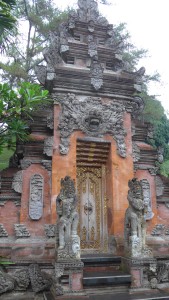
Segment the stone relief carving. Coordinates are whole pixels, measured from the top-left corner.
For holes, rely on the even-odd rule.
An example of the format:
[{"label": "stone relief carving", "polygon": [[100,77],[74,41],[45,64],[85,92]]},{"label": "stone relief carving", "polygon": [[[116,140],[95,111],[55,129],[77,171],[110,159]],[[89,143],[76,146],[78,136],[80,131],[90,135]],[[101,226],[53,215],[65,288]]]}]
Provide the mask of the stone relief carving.
[{"label": "stone relief carving", "polygon": [[163,224],[156,224],[151,233],[152,236],[164,236],[164,235],[168,236],[169,234],[169,227]]},{"label": "stone relief carving", "polygon": [[156,176],[156,180],[155,178],[156,182],[156,196],[159,197],[163,195],[164,191],[164,187],[162,179],[161,180],[160,176]]},{"label": "stone relief carving", "polygon": [[93,60],[91,64],[90,74],[91,78],[91,84],[97,92],[102,86],[103,84],[103,68],[99,62],[94,60]]},{"label": "stone relief carving", "polygon": [[98,59],[97,44],[94,40],[94,39],[93,35],[89,35],[88,38],[88,53],[90,57],[95,59],[96,60]]},{"label": "stone relief carving", "polygon": [[22,181],[23,171],[19,171],[14,175],[12,183],[12,187],[16,192],[21,193],[22,193]]},{"label": "stone relief carving", "polygon": [[29,287],[30,283],[31,284],[32,290],[36,293],[46,290],[49,290],[50,287],[52,282],[50,276],[46,273],[41,271],[38,264],[32,264],[27,268],[23,268],[11,274],[11,275],[7,273],[0,267],[0,294],[13,291],[13,290],[18,291],[26,291]]},{"label": "stone relief carving", "polygon": [[4,224],[0,224],[0,238],[3,237],[8,237],[8,234],[3,225]]},{"label": "stone relief carving", "polygon": [[166,225],[161,224],[157,224],[153,229],[151,233],[152,236],[160,236],[164,234],[165,226]]},{"label": "stone relief carving", "polygon": [[53,170],[52,169],[52,161],[50,160],[42,160],[42,164],[45,168],[46,169],[49,171]]},{"label": "stone relief carving", "polygon": [[50,157],[52,157],[53,151],[53,137],[47,137],[44,141],[44,149],[43,153]]},{"label": "stone relief carving", "polygon": [[14,289],[15,283],[14,279],[9,275],[5,272],[4,271],[0,265],[0,294],[1,294],[12,291]]},{"label": "stone relief carving", "polygon": [[26,227],[26,225],[22,224],[14,224],[15,233],[17,238],[25,238],[30,237],[30,234]]},{"label": "stone relief carving", "polygon": [[39,268],[38,264],[31,264],[29,267],[29,273],[32,289],[35,293],[37,293],[50,288],[50,287],[52,283],[51,279],[48,275],[48,274],[41,272],[40,268]]},{"label": "stone relief carving", "polygon": [[163,147],[158,147],[157,152],[157,159],[159,163],[163,163],[164,157],[163,158],[164,151]]},{"label": "stone relief carving", "polygon": [[30,281],[29,272],[28,268],[24,268],[20,270],[15,272],[13,276],[13,277],[15,281],[15,290],[19,291],[23,291],[27,290],[28,286],[29,288]]},{"label": "stone relief carving", "polygon": [[158,283],[164,283],[169,282],[169,261],[159,261],[157,265],[157,273],[158,275],[157,274]]},{"label": "stone relief carving", "polygon": [[143,179],[139,182],[141,182],[142,189],[143,191],[143,195],[145,211],[145,220],[149,220],[153,218],[154,214],[152,211],[151,200],[150,189],[150,185],[147,179]]},{"label": "stone relief carving", "polygon": [[146,222],[144,217],[145,213],[145,207],[141,182],[139,181],[135,178],[134,178],[128,182],[129,187],[128,196],[127,198],[129,202],[129,206],[126,211],[125,218],[125,230],[124,234],[125,244],[125,250],[128,256],[135,257],[150,257],[152,254],[151,249],[148,248],[145,241],[146,233]]},{"label": "stone relief carving", "polygon": [[[106,103],[102,103],[101,98],[93,97],[78,97],[73,94],[68,94],[64,95],[56,95],[57,99],[61,104],[62,110],[60,117],[59,126],[61,143],[60,146],[60,154],[67,154],[69,149],[69,138],[71,134],[74,130],[81,130],[89,136],[94,137],[101,137],[105,134],[110,134],[115,140],[117,144],[117,149],[120,156],[126,157],[126,147],[124,138],[126,134],[123,124],[123,114],[125,110],[124,106],[122,104],[115,102]],[[55,95],[52,96],[55,97]]]},{"label": "stone relief carving", "polygon": [[133,158],[133,162],[138,162],[140,159],[140,149],[138,145],[134,142],[133,141],[132,148],[133,148],[132,151],[133,149],[132,154]]},{"label": "stone relief carving", "polygon": [[53,129],[54,127],[54,117],[52,112],[50,112],[47,116],[46,122],[48,123],[46,123],[48,128]]},{"label": "stone relief carving", "polygon": [[32,220],[38,220],[42,217],[43,213],[43,193],[44,181],[42,176],[38,174],[34,174],[30,179],[30,189],[29,208],[29,215]]},{"label": "stone relief carving", "polygon": [[77,201],[74,184],[73,180],[68,176],[61,180],[61,190],[56,200],[56,205],[58,217],[57,225],[58,239],[58,247],[57,252],[58,260],[67,258],[80,259],[80,239],[77,233],[77,228],[79,217],[77,210]]},{"label": "stone relief carving", "polygon": [[56,231],[55,233],[56,229],[56,225],[52,224],[45,224],[44,227],[45,233],[48,238],[51,238],[56,236]]}]

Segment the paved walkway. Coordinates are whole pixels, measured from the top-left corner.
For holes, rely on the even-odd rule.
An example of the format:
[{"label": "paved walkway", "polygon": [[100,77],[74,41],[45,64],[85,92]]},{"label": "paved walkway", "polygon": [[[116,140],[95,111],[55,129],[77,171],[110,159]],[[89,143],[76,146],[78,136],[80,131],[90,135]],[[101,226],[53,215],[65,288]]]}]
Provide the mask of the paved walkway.
[{"label": "paved walkway", "polygon": [[[167,292],[162,291],[160,292],[155,291],[150,293],[148,292],[135,294],[121,293],[117,293],[97,295],[95,294],[84,296],[77,295],[56,297],[56,300],[169,300],[169,291]],[[41,293],[39,294],[35,294],[31,292],[16,292],[14,293],[10,293],[5,295],[5,294],[0,296],[0,300],[53,300],[53,296],[52,298],[49,293],[44,293],[46,294],[46,298],[43,297],[45,296]]]}]

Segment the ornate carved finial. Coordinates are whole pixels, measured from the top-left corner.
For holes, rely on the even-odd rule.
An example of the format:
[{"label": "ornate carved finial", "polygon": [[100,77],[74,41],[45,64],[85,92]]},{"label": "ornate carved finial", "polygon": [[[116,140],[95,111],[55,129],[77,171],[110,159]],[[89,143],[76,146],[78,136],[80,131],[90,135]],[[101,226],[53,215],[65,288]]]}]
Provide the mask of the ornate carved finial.
[{"label": "ornate carved finial", "polygon": [[141,182],[139,181],[135,178],[131,179],[128,184],[129,187],[128,196],[127,198],[129,202],[129,206],[126,211],[125,218],[125,250],[127,254],[128,255],[132,257],[148,257],[152,256],[152,254],[151,250],[147,247],[145,242],[146,232],[145,210],[145,206],[142,187]]}]

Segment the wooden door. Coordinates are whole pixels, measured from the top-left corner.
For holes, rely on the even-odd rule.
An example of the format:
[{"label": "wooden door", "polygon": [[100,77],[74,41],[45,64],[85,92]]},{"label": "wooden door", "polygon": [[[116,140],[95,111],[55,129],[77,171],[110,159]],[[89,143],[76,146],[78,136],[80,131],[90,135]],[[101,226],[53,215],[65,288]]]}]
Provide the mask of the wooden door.
[{"label": "wooden door", "polygon": [[103,168],[98,168],[84,167],[82,168],[78,168],[77,177],[77,185],[79,205],[79,233],[81,240],[81,251],[89,253],[94,253],[107,252],[107,211],[105,191],[105,187],[103,175]]}]

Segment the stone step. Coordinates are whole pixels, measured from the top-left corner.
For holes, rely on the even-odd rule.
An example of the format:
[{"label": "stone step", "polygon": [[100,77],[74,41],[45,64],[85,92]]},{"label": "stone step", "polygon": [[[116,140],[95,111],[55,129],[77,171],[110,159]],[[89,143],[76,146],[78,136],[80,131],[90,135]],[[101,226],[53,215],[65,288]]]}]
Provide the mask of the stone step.
[{"label": "stone step", "polygon": [[81,258],[84,264],[84,270],[85,272],[89,272],[96,271],[96,272],[103,271],[118,271],[120,268],[121,262],[121,258],[120,256],[104,255],[99,255],[83,256],[83,254]]},{"label": "stone step", "polygon": [[104,272],[84,272],[83,279],[83,285],[85,286],[89,286],[93,287],[93,286],[112,285],[125,285],[129,286],[131,282],[131,275],[121,272],[114,272],[106,271]]}]

